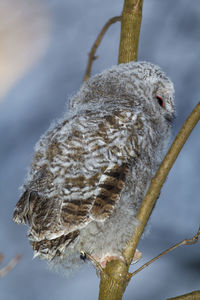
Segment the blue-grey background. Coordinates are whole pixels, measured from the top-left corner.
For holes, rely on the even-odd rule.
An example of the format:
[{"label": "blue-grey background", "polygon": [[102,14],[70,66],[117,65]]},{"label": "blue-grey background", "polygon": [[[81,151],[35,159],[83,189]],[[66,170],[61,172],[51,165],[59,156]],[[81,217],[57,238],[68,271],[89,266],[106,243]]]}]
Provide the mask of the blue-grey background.
[{"label": "blue-grey background", "polygon": [[[45,262],[32,259],[32,250],[26,238],[27,227],[15,225],[12,220],[14,206],[20,195],[18,187],[22,184],[33,153],[33,148],[40,136],[48,127],[53,119],[60,117],[66,109],[67,100],[80,86],[86,66],[87,54],[98,32],[108,19],[122,12],[123,0],[58,0],[37,0],[34,5],[42,5],[50,25],[45,34],[40,32],[40,26],[36,26],[34,35],[29,34],[29,50],[37,46],[39,42],[48,38],[44,52],[19,79],[6,91],[0,104],[0,247],[0,252],[5,255],[2,267],[17,253],[21,253],[23,257],[17,266],[0,281],[0,300],[55,300],[97,299],[99,280],[92,266],[88,266],[69,278],[48,270]],[[160,65],[174,82],[176,93],[177,118],[173,130],[173,138],[187,117],[199,100],[200,96],[200,0],[175,0],[161,1],[155,0],[144,0],[143,17],[140,40],[139,59],[153,62]],[[139,266],[162,251],[185,238],[191,237],[197,230],[200,222],[200,123],[193,132],[172,169],[165,184],[151,218],[148,228],[149,233],[142,239],[138,248],[143,252],[143,259],[137,264]],[[129,300],[163,299],[200,289],[200,243],[192,246],[182,246],[159,260],[134,277],[123,298]],[[109,29],[98,51],[99,58],[94,64],[92,74],[97,73],[117,62],[120,28],[118,22]],[[19,1],[9,0],[17,5],[16,14],[22,13],[20,18],[31,16],[25,28],[45,22],[42,16],[32,6]],[[13,15],[7,14],[7,22],[11,18],[15,28]],[[8,0],[0,0],[1,10]],[[13,59],[17,61],[18,57],[14,55]],[[22,51],[26,54],[26,46]]]}]

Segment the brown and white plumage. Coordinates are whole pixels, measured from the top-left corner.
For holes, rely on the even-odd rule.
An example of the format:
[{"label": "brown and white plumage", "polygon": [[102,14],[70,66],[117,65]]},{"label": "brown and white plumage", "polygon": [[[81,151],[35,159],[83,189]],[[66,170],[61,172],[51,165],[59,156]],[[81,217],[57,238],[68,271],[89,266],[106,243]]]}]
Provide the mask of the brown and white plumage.
[{"label": "brown and white plumage", "polygon": [[92,78],[83,84],[80,90],[71,100],[69,110],[62,120],[48,130],[36,146],[34,158],[26,181],[24,185],[24,191],[15,208],[14,219],[17,223],[29,223],[29,238],[34,249],[35,255],[70,267],[80,263],[80,251],[86,251],[100,261],[107,255],[119,256],[137,224],[136,215],[139,207],[152,178],[156,171],[163,157],[170,135],[170,123],[174,116],[173,85],[160,68],[152,64],[144,62],[132,62],[115,66]]}]

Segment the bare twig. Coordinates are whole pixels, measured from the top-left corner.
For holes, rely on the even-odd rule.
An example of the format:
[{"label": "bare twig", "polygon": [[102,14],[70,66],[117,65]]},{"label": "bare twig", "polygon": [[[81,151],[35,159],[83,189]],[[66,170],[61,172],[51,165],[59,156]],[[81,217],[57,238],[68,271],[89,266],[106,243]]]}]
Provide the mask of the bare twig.
[{"label": "bare twig", "polygon": [[[4,268],[0,269],[0,278],[4,277],[10,270],[12,270],[19,261],[21,259],[21,255],[16,255]],[[3,256],[1,253],[0,258],[4,257]]]},{"label": "bare twig", "polygon": [[4,255],[0,253],[0,263],[3,261],[4,257]]},{"label": "bare twig", "polygon": [[89,258],[96,268],[97,269],[101,272],[105,272],[104,271],[102,267],[98,262],[99,261],[97,261],[88,253],[84,251],[83,251],[88,258]]},{"label": "bare twig", "polygon": [[92,65],[94,60],[98,58],[99,57],[95,56],[96,51],[101,42],[102,39],[109,27],[113,24],[119,21],[121,21],[121,16],[117,16],[108,20],[106,23],[103,27],[96,39],[94,43],[88,56],[88,62],[86,70],[83,81],[85,81],[89,79],[91,72]]},{"label": "bare twig", "polygon": [[199,227],[198,231],[194,237],[190,239],[185,239],[181,242],[175,245],[164,251],[160,254],[143,265],[131,274],[132,277],[145,268],[164,255],[170,252],[178,247],[182,245],[190,245],[195,244],[198,240],[200,233],[200,229]]},{"label": "bare twig", "polygon": [[168,300],[199,300],[200,298],[200,290],[196,291],[194,291],[188,294],[183,295],[176,297],[166,299]]}]

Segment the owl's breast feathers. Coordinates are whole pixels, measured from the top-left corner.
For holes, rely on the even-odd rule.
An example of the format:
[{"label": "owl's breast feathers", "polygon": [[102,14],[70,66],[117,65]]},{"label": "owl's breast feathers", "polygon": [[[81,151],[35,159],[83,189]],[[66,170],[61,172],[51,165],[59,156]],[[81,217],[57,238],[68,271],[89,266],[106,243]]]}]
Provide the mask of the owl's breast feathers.
[{"label": "owl's breast feathers", "polygon": [[62,123],[52,130],[52,133],[48,132],[40,142],[34,158],[28,182],[26,184],[26,189],[16,206],[14,214],[14,220],[18,223],[25,223],[27,220],[30,226],[29,234],[29,238],[36,254],[43,258],[52,259],[57,255],[62,255],[67,247],[78,238],[80,230],[92,221],[101,222],[108,218],[113,212],[126,184],[126,178],[133,160],[138,156],[140,151],[139,147],[140,143],[134,130],[141,130],[140,118],[129,112],[117,112],[111,115],[107,115],[102,120],[102,116],[92,116],[82,115]]}]

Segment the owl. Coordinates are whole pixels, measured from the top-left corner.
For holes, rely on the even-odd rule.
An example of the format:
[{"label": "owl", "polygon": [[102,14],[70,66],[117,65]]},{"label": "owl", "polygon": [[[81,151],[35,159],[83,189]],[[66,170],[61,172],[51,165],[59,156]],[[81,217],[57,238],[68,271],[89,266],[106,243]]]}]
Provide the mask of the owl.
[{"label": "owl", "polygon": [[111,258],[121,258],[123,250],[138,224],[136,217],[139,208],[152,179],[156,172],[164,156],[170,137],[171,124],[175,116],[174,97],[174,89],[172,83],[159,67],[148,62],[131,62],[114,66],[91,78],[83,84],[79,91],[69,100],[69,107],[63,118],[50,127],[37,144],[31,166],[23,187],[22,195],[16,206],[13,219],[17,223],[28,223],[28,237],[34,251],[34,256],[51,261],[55,265],[70,269],[83,264],[86,252],[104,267]]}]

